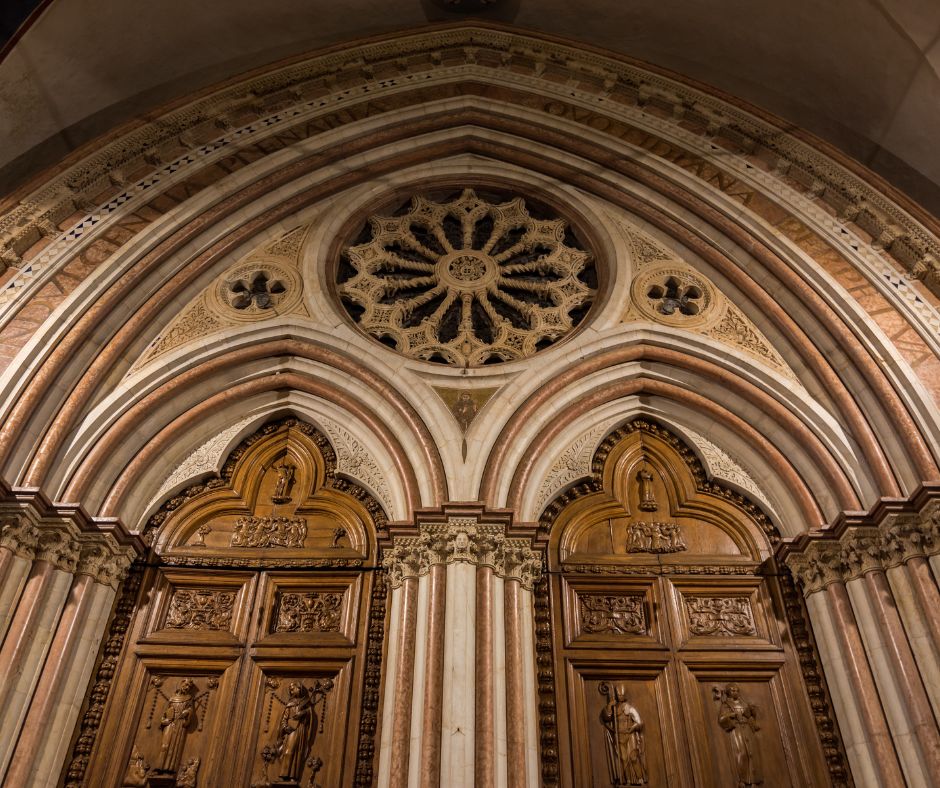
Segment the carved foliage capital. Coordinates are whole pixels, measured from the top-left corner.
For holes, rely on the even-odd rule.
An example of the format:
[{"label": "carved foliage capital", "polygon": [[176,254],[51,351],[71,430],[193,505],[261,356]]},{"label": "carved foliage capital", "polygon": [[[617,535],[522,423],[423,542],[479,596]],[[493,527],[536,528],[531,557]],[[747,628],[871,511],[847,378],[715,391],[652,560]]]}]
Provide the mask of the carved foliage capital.
[{"label": "carved foliage capital", "polygon": [[78,567],[82,545],[67,528],[51,526],[41,528],[39,533],[38,544],[35,556],[37,560],[47,561],[58,569],[68,572],[74,573]]},{"label": "carved foliage capital", "polygon": [[940,506],[916,515],[904,515],[888,516],[879,528],[886,559],[889,565],[903,562],[913,557],[929,556],[940,552]]},{"label": "carved foliage capital", "polygon": [[473,518],[450,518],[446,524],[421,524],[419,536],[396,537],[393,547],[386,552],[383,564],[388,571],[391,587],[397,587],[408,577],[418,577],[428,572],[433,565],[462,562],[474,565],[491,567],[498,576],[519,580],[526,588],[531,588],[540,575],[542,563],[539,555],[533,550],[526,539],[507,537],[503,526],[479,523]]},{"label": "carved foliage capital", "polygon": [[33,559],[38,546],[39,532],[35,526],[24,518],[18,515],[11,515],[3,518],[0,522],[0,547],[8,549],[18,556],[26,558]]}]

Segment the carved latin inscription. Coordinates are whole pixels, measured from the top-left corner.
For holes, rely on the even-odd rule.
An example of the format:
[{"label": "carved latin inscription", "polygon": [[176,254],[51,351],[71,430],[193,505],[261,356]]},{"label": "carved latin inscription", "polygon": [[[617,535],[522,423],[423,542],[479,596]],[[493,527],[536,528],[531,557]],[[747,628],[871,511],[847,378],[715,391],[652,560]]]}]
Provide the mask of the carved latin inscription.
[{"label": "carved latin inscription", "polygon": [[235,602],[236,593],[228,591],[208,590],[176,589],[173,594],[165,622],[165,628],[175,629],[229,631],[231,626],[232,613]]},{"label": "carved latin inscription", "polygon": [[285,593],[280,595],[274,628],[274,632],[326,632],[339,630],[343,598],[343,593],[309,592],[311,593]]},{"label": "carved latin inscription", "polygon": [[306,521],[302,518],[278,517],[260,517],[250,516],[240,518],[236,521],[231,539],[230,546],[237,547],[260,548],[276,547],[301,548],[307,535]]},{"label": "carved latin inscription", "polygon": [[648,633],[643,597],[638,595],[624,596],[579,595],[581,627],[584,632],[592,634],[635,634],[640,635]]},{"label": "carved latin inscription", "polygon": [[683,551],[687,549],[680,526],[676,523],[670,522],[640,522],[629,524],[627,535],[627,548],[629,552],[668,553]]},{"label": "carved latin inscription", "polygon": [[752,636],[757,634],[748,598],[738,597],[723,598],[717,597],[687,597],[686,603],[689,619],[689,627],[692,634],[700,636]]}]

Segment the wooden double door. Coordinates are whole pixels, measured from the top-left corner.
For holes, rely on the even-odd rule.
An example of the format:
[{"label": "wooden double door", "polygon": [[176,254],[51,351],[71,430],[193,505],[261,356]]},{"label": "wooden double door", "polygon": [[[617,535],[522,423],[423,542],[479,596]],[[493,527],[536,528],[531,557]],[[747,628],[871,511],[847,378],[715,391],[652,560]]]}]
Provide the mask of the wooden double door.
[{"label": "wooden double door", "polygon": [[149,569],[143,581],[140,599],[87,784],[98,786],[223,786],[312,785],[333,786],[351,784],[356,767],[362,691],[365,626],[372,575],[368,572],[316,570],[217,571],[163,567]]},{"label": "wooden double door", "polygon": [[560,709],[562,784],[574,786],[641,786],[721,788],[800,788],[830,784],[775,580],[752,576],[728,577],[673,575],[616,577],[567,574],[554,578],[555,670]]}]

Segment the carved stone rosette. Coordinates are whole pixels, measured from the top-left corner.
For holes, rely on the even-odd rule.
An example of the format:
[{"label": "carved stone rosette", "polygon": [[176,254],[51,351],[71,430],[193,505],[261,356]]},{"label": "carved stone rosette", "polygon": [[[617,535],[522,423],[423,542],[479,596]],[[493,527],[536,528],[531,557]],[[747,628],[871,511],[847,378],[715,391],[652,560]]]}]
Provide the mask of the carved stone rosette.
[{"label": "carved stone rosette", "polygon": [[389,574],[389,581],[393,588],[400,586],[405,577],[418,577],[427,573],[432,565],[463,562],[479,566],[490,566],[499,577],[519,580],[525,588],[531,589],[542,572],[542,560],[538,553],[532,549],[530,539],[507,537],[504,526],[478,523],[474,518],[449,518],[446,523],[420,524],[418,536],[396,537],[392,548],[386,551],[383,563]]}]

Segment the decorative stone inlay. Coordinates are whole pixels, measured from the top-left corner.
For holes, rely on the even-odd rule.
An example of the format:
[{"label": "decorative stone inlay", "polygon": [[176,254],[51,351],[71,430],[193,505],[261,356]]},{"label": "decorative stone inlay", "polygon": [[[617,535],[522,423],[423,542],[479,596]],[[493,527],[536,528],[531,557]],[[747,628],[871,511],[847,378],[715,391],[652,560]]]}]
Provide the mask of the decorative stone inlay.
[{"label": "decorative stone inlay", "polygon": [[302,548],[307,535],[306,519],[298,517],[265,517],[247,516],[236,520],[230,543],[231,547],[262,548],[278,547],[283,548]]},{"label": "decorative stone inlay", "polygon": [[207,294],[207,305],[209,309],[222,317],[239,321],[261,320],[291,311],[300,304],[302,293],[302,281],[296,268],[277,261],[262,259],[252,259],[236,267],[218,279],[214,288],[210,288]]},{"label": "decorative stone inlay", "polygon": [[338,631],[340,627],[344,593],[308,592],[306,593],[279,593],[277,611],[273,628],[273,632],[327,632]]},{"label": "decorative stone inlay", "polygon": [[525,588],[531,588],[541,574],[542,562],[540,555],[532,549],[530,539],[507,537],[503,526],[479,523],[475,518],[449,518],[446,524],[419,524],[419,535],[395,537],[392,548],[384,552],[383,565],[387,570],[392,587],[399,587],[404,579],[426,574],[432,565],[460,562],[492,567],[498,576],[519,580]]},{"label": "decorative stone inlay", "polygon": [[8,549],[16,555],[31,560],[35,557],[35,553],[39,543],[39,530],[25,518],[18,515],[5,516],[0,526],[0,547]]},{"label": "decorative stone inlay", "polygon": [[784,553],[784,560],[801,583],[806,596],[832,583],[855,579],[870,571],[886,569],[903,563],[913,557],[928,557],[940,553],[940,504],[932,503],[920,513],[891,513],[878,526],[854,525],[847,527],[837,539],[832,533],[817,533],[798,546],[789,547]]},{"label": "decorative stone inlay", "polygon": [[702,636],[736,637],[741,636],[753,636],[757,634],[749,599],[742,597],[709,597],[692,596],[684,598],[689,619],[689,630],[693,635]]},{"label": "decorative stone inlay", "polygon": [[392,516],[393,511],[391,489],[385,474],[379,466],[371,452],[345,428],[331,420],[318,418],[336,453],[336,472],[343,474],[359,482],[375,495],[388,515]]},{"label": "decorative stone inlay", "polygon": [[733,303],[705,276],[674,256],[669,250],[662,248],[638,229],[618,220],[616,224],[634,251],[635,274],[631,287],[631,301],[623,313],[622,321],[646,320],[696,332],[736,347],[795,381],[797,377],[764,335],[740,309]]},{"label": "decorative stone inlay", "polygon": [[578,594],[580,623],[582,632],[592,634],[622,634],[645,635],[648,629],[643,595],[606,595]]},{"label": "decorative stone inlay", "polygon": [[582,478],[590,478],[592,470],[591,463],[595,449],[611,427],[607,423],[596,426],[581,434],[554,462],[540,485],[536,498],[536,512],[541,513],[548,501],[568,485]]},{"label": "decorative stone inlay", "polygon": [[175,589],[168,610],[164,626],[169,629],[207,630],[212,631],[230,631],[236,596],[236,592],[206,589]]},{"label": "decorative stone inlay", "polygon": [[692,430],[683,428],[683,432],[699,451],[711,476],[731,483],[739,487],[764,504],[769,506],[767,496],[748,473],[726,452],[707,439]]},{"label": "decorative stone inlay", "polygon": [[370,335],[409,357],[458,365],[472,365],[525,358],[566,336],[584,317],[597,289],[592,255],[583,248],[564,219],[539,214],[521,197],[506,198],[484,195],[467,188],[460,195],[437,201],[422,195],[413,196],[409,208],[390,215],[371,215],[358,243],[345,247],[339,273],[339,293],[349,315]]}]

